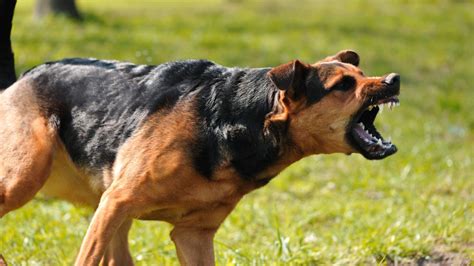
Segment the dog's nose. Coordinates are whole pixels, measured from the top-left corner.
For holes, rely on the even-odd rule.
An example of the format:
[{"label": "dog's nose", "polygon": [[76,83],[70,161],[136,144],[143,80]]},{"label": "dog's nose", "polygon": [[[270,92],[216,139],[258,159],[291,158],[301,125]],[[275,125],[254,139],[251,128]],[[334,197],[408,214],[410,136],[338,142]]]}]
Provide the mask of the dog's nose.
[{"label": "dog's nose", "polygon": [[399,85],[400,81],[400,75],[396,73],[391,73],[384,78],[383,82],[388,85]]}]

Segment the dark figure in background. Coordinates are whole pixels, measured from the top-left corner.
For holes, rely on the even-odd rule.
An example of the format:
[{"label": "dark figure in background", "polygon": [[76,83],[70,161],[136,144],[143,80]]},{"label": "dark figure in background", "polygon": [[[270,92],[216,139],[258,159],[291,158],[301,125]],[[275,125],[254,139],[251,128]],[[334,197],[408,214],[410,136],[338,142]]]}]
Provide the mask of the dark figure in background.
[{"label": "dark figure in background", "polygon": [[16,81],[16,75],[14,65],[14,57],[13,52],[11,46],[10,33],[11,35],[12,22],[16,0],[0,0],[0,88],[7,88]]},{"label": "dark figure in background", "polygon": [[38,20],[46,16],[51,15],[62,15],[81,22],[82,18],[75,2],[75,0],[36,0],[35,11],[34,15]]}]

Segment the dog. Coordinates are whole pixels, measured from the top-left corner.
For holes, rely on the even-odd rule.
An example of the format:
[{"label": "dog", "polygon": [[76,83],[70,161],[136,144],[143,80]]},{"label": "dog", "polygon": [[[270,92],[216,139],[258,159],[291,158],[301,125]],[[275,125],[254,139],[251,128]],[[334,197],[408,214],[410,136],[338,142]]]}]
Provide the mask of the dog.
[{"label": "dog", "polygon": [[397,147],[380,135],[373,123],[381,107],[387,104],[390,108],[399,104],[400,75],[393,73],[380,77],[366,77],[359,67],[359,54],[350,50],[345,50],[310,65],[296,60],[271,68],[227,68],[206,60],[177,61],[154,66],[93,59],[66,59],[37,66],[23,74],[19,80],[0,94],[0,217],[24,205],[40,191],[46,195],[93,207],[95,211],[74,265],[133,265],[127,242],[128,234],[133,219],[160,220],[174,225],[170,235],[176,247],[179,261],[182,265],[214,265],[213,237],[220,225],[244,195],[266,184],[280,172],[294,162],[313,154],[358,153],[369,159],[382,159],[395,153]]}]

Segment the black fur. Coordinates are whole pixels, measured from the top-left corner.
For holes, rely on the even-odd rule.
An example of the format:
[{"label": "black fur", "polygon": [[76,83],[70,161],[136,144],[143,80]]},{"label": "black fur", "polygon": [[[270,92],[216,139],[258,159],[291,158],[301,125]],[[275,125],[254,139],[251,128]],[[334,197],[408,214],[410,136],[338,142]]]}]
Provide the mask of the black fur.
[{"label": "black fur", "polygon": [[194,155],[195,167],[206,177],[211,178],[214,170],[221,163],[229,161],[244,178],[252,178],[271,163],[278,157],[281,138],[283,128],[264,128],[265,117],[274,109],[275,100],[278,90],[267,77],[268,68],[258,69],[226,68],[204,60],[194,60],[173,62],[155,66],[136,65],[128,63],[90,59],[67,59],[60,61],[43,64],[27,72],[23,76],[34,82],[37,89],[37,95],[53,105],[46,107],[51,116],[58,116],[60,136],[75,163],[94,169],[109,168],[114,161],[117,150],[150,115],[165,108],[170,108],[192,97],[197,97],[197,108],[199,132],[195,132],[199,139],[189,152]]},{"label": "black fur", "polygon": [[221,158],[227,157],[238,172],[245,178],[251,178],[266,167],[278,157],[280,136],[274,132],[264,130],[264,122],[266,115],[272,111],[277,91],[266,75],[269,69],[226,69],[218,78],[214,78],[212,83],[208,85],[199,92],[199,112],[202,119],[201,131],[199,135],[202,138],[196,160],[198,168],[208,176],[216,166],[221,162]]}]

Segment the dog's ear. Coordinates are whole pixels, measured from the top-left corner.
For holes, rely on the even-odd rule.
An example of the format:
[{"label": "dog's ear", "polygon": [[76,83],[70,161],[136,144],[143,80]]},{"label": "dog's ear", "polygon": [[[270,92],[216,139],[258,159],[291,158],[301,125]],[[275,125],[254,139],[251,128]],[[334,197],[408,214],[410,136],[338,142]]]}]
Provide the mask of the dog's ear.
[{"label": "dog's ear", "polygon": [[290,62],[276,67],[272,69],[268,72],[268,75],[277,88],[285,92],[286,95],[292,100],[298,100],[304,94],[306,90],[305,85],[306,77],[309,71],[309,66],[303,63],[298,60],[294,60]]},{"label": "dog's ear", "polygon": [[329,61],[336,60],[344,63],[348,63],[354,65],[354,66],[358,66],[360,62],[360,58],[358,54],[354,51],[350,50],[343,50],[332,56],[330,56],[321,61]]}]

